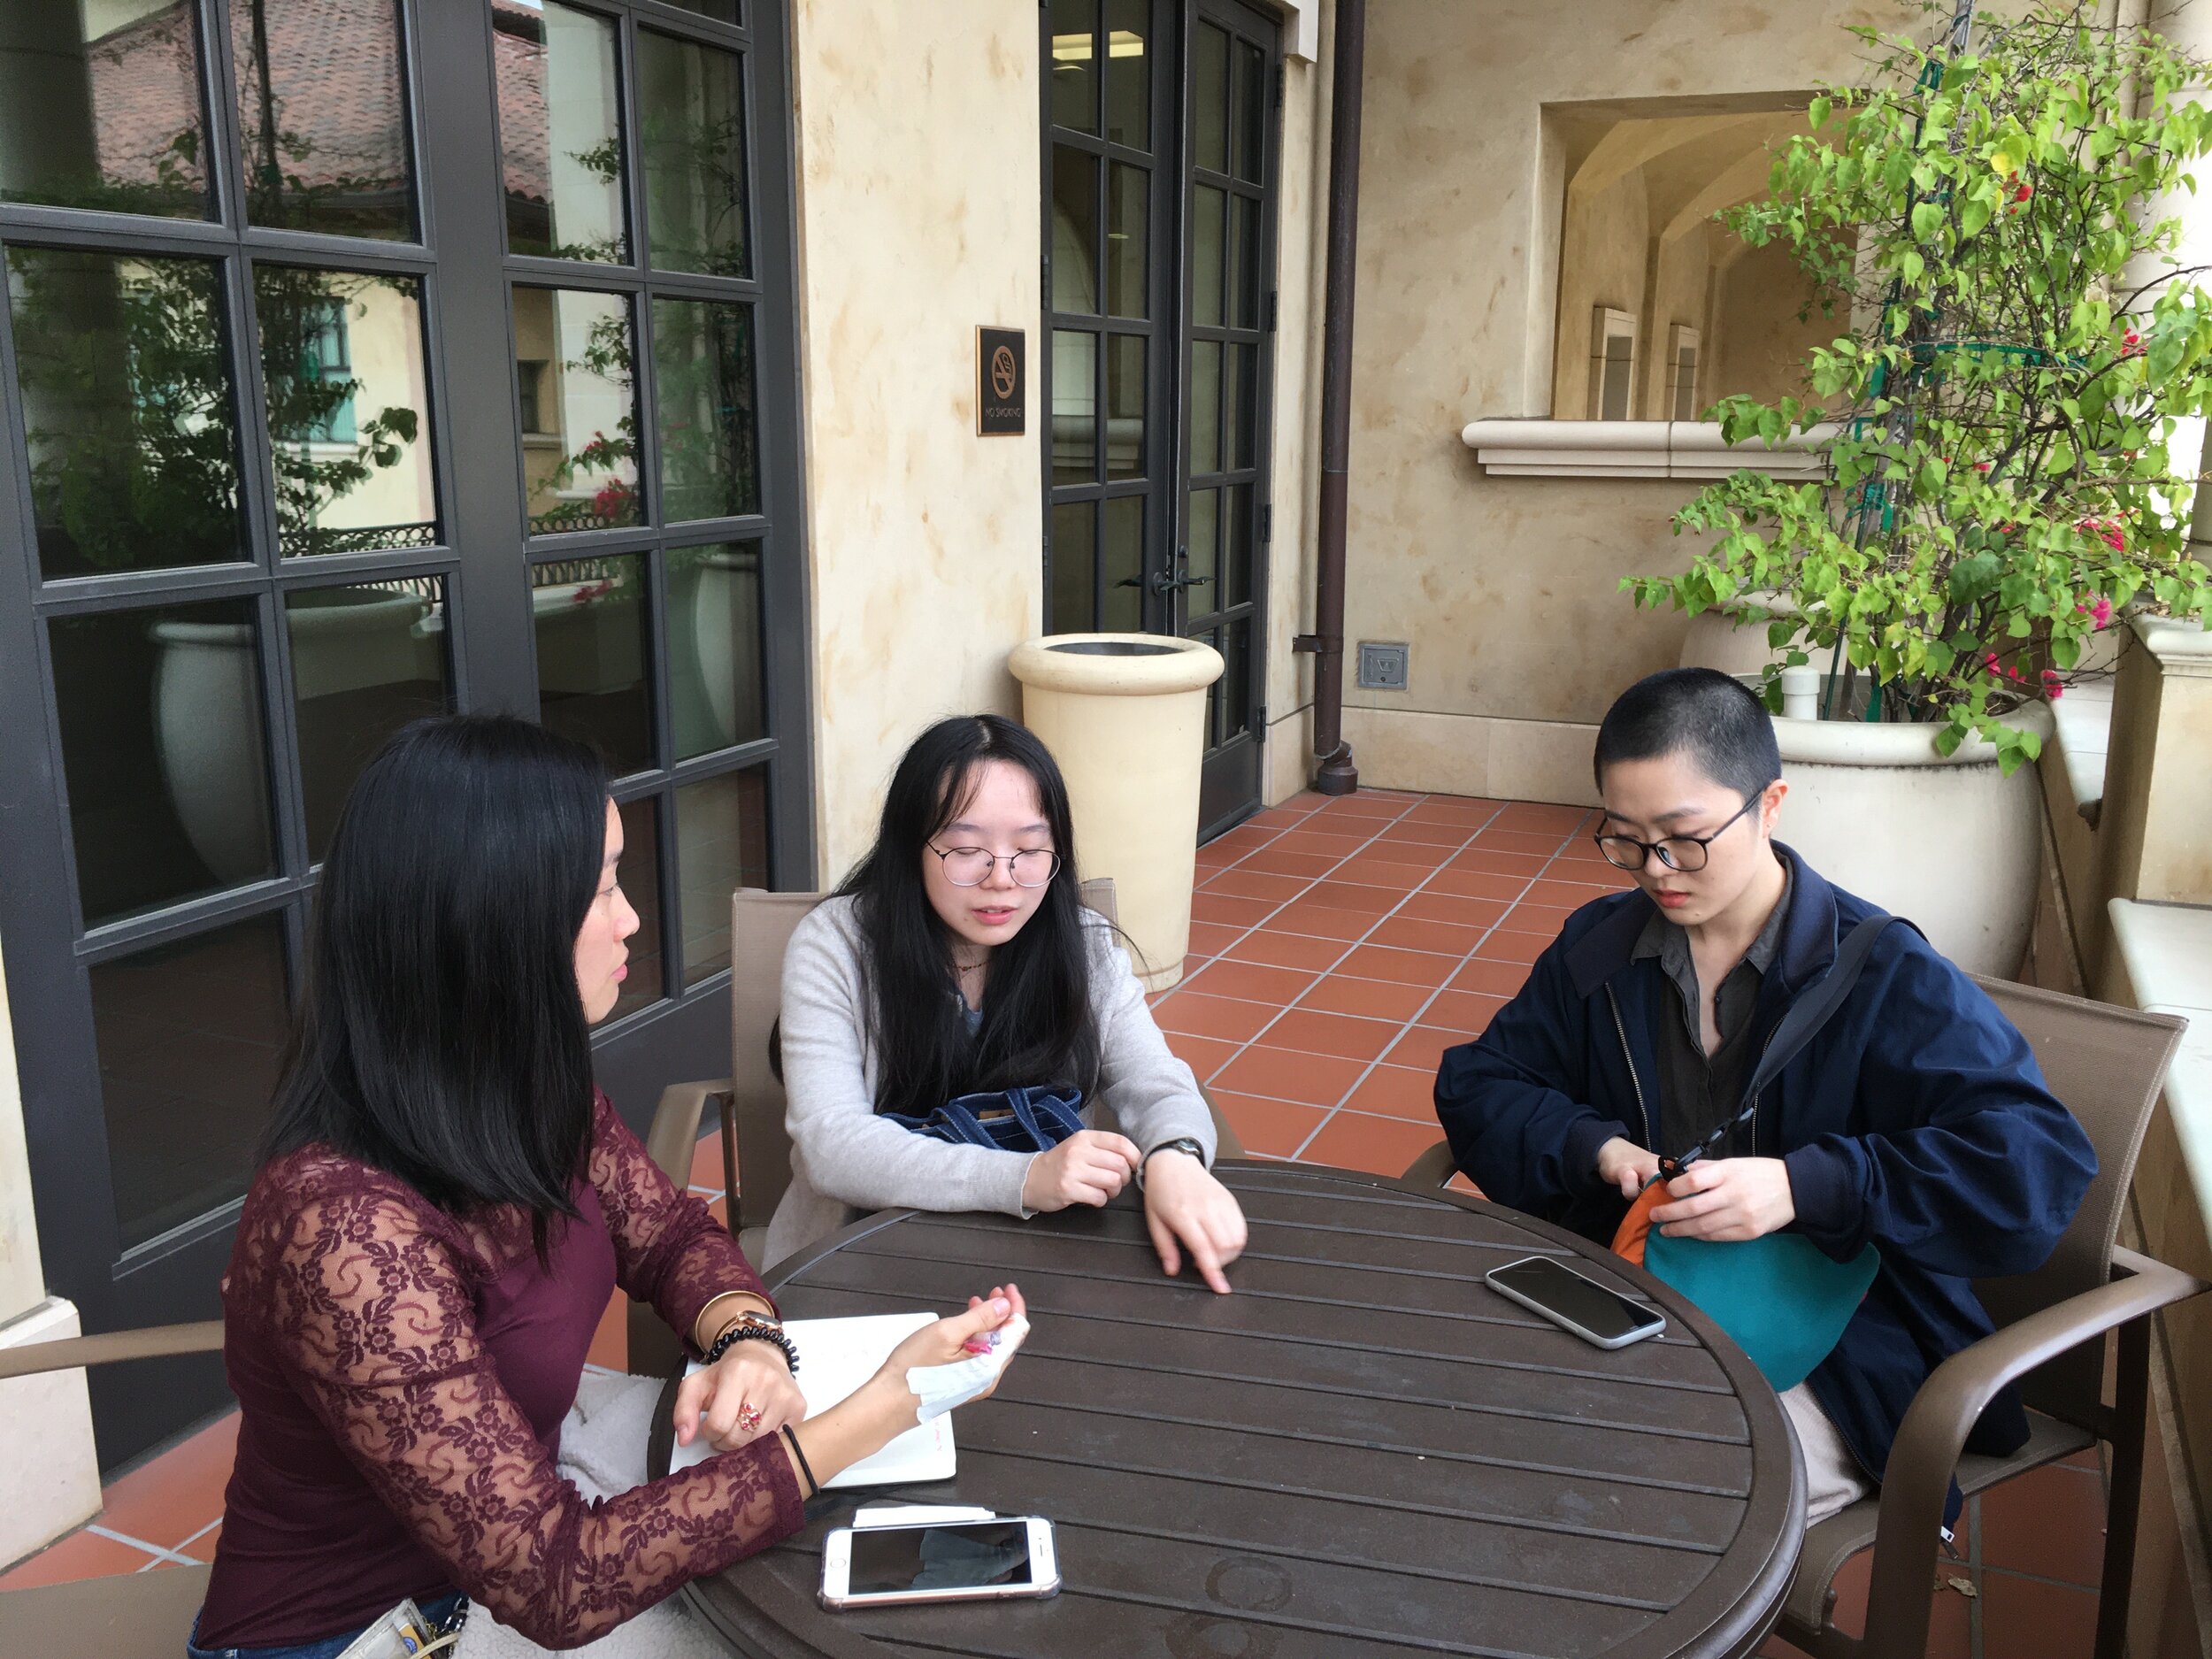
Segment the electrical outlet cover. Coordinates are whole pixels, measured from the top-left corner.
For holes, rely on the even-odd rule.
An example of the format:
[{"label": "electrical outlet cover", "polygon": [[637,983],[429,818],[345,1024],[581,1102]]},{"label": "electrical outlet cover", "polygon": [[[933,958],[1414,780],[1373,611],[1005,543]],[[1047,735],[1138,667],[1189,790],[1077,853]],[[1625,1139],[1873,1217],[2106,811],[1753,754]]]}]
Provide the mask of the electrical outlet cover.
[{"label": "electrical outlet cover", "polygon": [[1360,688],[1403,691],[1409,688],[1409,645],[1404,642],[1359,641],[1358,648],[1356,683]]}]

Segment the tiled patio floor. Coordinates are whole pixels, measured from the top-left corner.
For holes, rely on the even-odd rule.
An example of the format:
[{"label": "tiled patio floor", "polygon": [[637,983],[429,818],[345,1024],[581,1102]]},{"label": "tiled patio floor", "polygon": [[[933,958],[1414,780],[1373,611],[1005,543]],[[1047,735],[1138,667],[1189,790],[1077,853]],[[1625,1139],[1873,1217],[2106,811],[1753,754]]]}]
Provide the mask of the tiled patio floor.
[{"label": "tiled patio floor", "polygon": [[[1266,812],[1201,850],[1190,963],[1183,983],[1156,1001],[1169,1041],[1210,1087],[1252,1153],[1397,1174],[1438,1137],[1429,1089],[1440,1049],[1479,1032],[1573,908],[1622,882],[1587,841],[1587,812],[1564,807],[1367,791],[1335,802],[1308,795]],[[1932,1655],[1943,1659],[2086,1659],[2093,1629],[2104,1506],[2101,1473],[2089,1462],[2042,1471],[1969,1505],[1959,1561],[1937,1569]],[[111,1482],[99,1520],[0,1576],[0,1589],[211,1559],[235,1433],[235,1417],[219,1421]],[[709,1140],[694,1157],[694,1189],[721,1209],[719,1146]],[[626,1353],[619,1301],[603,1324],[592,1362],[619,1369]],[[1858,1557],[1839,1582],[1843,1626],[1856,1631],[1867,1564]],[[1786,1656],[1796,1650],[1772,1640],[1763,1652]]]}]

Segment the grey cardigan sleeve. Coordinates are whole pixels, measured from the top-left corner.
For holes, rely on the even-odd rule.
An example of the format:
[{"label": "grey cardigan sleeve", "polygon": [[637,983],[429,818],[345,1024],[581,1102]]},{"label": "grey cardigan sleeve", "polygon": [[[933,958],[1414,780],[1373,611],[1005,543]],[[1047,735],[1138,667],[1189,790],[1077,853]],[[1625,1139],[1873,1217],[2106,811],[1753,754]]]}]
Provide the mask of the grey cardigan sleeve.
[{"label": "grey cardigan sleeve", "polygon": [[1214,1124],[1191,1068],[1171,1051],[1144,999],[1144,993],[1112,928],[1095,922],[1087,928],[1092,960],[1092,998],[1101,1041],[1101,1094],[1115,1113],[1123,1133],[1144,1154],[1168,1140],[1187,1136],[1200,1142],[1210,1168],[1217,1147]]},{"label": "grey cardigan sleeve", "polygon": [[833,900],[812,911],[794,932],[783,964],[780,1041],[787,1103],[787,1125],[796,1159],[817,1192],[863,1210],[910,1207],[935,1211],[988,1210],[1023,1217],[1022,1189],[1031,1155],[948,1143],[912,1133],[875,1114],[870,1081],[868,1019],[862,966],[846,903]]}]

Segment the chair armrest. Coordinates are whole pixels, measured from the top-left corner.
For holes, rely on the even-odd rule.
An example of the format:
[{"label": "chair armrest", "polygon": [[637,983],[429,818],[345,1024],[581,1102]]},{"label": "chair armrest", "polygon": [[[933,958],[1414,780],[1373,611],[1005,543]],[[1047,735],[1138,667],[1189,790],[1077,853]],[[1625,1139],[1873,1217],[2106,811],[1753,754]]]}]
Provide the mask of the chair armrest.
[{"label": "chair armrest", "polygon": [[709,1102],[731,1091],[731,1080],[726,1079],[676,1083],[666,1087],[657,1107],[645,1142],[649,1155],[679,1187],[689,1187],[693,1156],[701,1123]]},{"label": "chair armrest", "polygon": [[1401,1178],[1406,1184],[1430,1188],[1440,1188],[1446,1186],[1458,1171],[1448,1141],[1440,1140],[1417,1157]]},{"label": "chair armrest", "polygon": [[[2043,1309],[1950,1356],[1934,1370],[1918,1390],[1894,1440],[1880,1490],[1873,1576],[1863,1650],[1870,1653],[1917,1651],[1924,1640],[1928,1602],[1924,1561],[1937,1540],[1951,1479],[1970,1433],[1997,1391],[2048,1361],[2117,1328],[2212,1288],[2194,1276],[2124,1248],[2114,1248],[2112,1281]],[[1916,1586],[1916,1613],[1908,1594],[1884,1595],[1885,1581],[1893,1574]],[[1911,1619],[1919,1633],[1888,1627],[1889,1617]]]},{"label": "chair armrest", "polygon": [[54,1340],[0,1350],[0,1379],[130,1360],[218,1352],[223,1346],[224,1322],[216,1320]]}]

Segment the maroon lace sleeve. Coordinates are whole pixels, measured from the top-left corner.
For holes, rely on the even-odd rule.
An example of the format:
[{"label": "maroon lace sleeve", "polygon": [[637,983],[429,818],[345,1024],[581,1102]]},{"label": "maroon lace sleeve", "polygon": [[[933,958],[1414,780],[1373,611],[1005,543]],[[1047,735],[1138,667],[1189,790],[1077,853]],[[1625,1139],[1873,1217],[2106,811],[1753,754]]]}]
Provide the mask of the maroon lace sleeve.
[{"label": "maroon lace sleeve", "polygon": [[597,1098],[588,1174],[598,1195],[616,1253],[618,1283],[631,1295],[653,1306],[688,1345],[699,1312],[715,1296],[739,1290],[767,1297],[761,1279],[727,1231],[703,1202],[672,1182],[602,1093]]},{"label": "maroon lace sleeve", "polygon": [[803,1522],[800,1488],[779,1442],[758,1442],[606,1501],[589,1501],[560,1476],[479,1345],[462,1242],[395,1193],[361,1187],[309,1194],[267,1257],[271,1331],[303,1394],[380,1496],[476,1603],[539,1645],[565,1648],[604,1633],[695,1577],[718,1570],[796,1531]]}]

